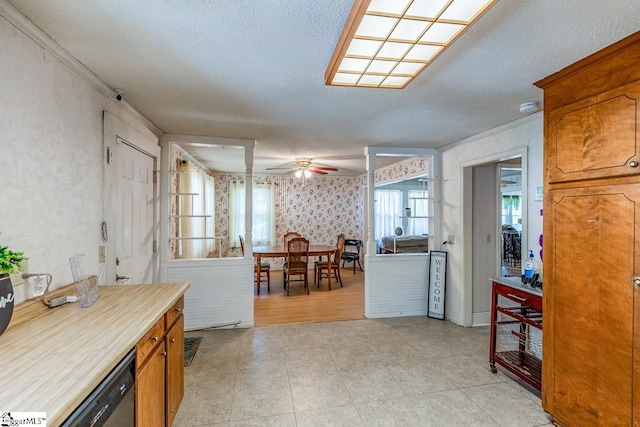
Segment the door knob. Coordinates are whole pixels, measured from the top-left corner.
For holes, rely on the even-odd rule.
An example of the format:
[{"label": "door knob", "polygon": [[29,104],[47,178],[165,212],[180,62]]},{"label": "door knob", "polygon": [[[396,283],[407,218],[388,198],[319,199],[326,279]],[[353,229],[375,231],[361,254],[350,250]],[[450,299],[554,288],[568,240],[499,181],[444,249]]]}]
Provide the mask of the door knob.
[{"label": "door knob", "polygon": [[118,275],[116,274],[116,281],[125,280],[127,280],[131,278],[129,277]]}]

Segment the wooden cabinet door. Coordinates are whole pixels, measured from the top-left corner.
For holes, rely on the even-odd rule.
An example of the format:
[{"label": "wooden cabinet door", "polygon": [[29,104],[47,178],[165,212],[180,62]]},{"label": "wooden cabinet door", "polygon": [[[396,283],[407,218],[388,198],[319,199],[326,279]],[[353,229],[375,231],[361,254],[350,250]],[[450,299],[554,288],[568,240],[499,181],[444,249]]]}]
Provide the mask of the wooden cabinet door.
[{"label": "wooden cabinet door", "polygon": [[634,316],[634,294],[639,293],[633,279],[640,276],[640,184],[634,185],[602,186],[551,190],[545,209],[544,233],[545,237],[543,351],[543,406],[564,424],[578,426],[633,425],[633,406],[634,390],[640,390],[640,383],[634,384],[640,380],[640,355],[638,351],[637,337],[638,315]]},{"label": "wooden cabinet door", "polygon": [[146,363],[137,373],[135,386],[136,408],[136,427],[156,427],[165,425],[165,363],[166,355],[164,342],[161,342],[159,346],[153,352]]},{"label": "wooden cabinet door", "polygon": [[636,82],[549,112],[545,131],[547,142],[545,147],[546,165],[549,182],[558,182],[639,174],[640,150],[640,109],[640,82]]},{"label": "wooden cabinet door", "polygon": [[179,408],[181,402],[184,395],[184,318],[181,314],[166,336],[167,357],[166,370],[166,377],[167,381],[166,388],[166,414],[167,426],[171,426]]}]

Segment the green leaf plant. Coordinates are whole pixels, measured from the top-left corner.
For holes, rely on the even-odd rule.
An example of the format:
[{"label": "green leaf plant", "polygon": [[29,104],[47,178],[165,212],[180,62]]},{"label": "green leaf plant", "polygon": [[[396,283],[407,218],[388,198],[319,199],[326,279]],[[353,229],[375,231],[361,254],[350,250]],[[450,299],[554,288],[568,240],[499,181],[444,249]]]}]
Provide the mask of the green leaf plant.
[{"label": "green leaf plant", "polygon": [[20,271],[22,262],[29,258],[25,257],[23,252],[15,252],[11,250],[5,246],[0,246],[0,274],[6,273],[11,274],[16,271]]}]

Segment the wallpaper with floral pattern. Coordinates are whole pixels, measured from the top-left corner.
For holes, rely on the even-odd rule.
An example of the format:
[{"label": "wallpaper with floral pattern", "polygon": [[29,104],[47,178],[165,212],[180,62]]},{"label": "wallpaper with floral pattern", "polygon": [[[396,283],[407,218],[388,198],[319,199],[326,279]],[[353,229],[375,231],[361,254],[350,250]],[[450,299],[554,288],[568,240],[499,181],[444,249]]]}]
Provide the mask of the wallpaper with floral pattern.
[{"label": "wallpaper with floral pattern", "polygon": [[425,157],[414,157],[380,169],[376,170],[374,174],[374,178],[376,184],[401,180],[406,177],[428,172],[428,159]]},{"label": "wallpaper with floral pattern", "polygon": [[[255,175],[254,181],[274,184],[276,217],[275,228],[276,242],[281,245],[280,240],[286,232],[297,231],[313,244],[326,245],[334,245],[339,234],[344,233],[346,238],[359,239],[363,232],[364,182],[361,177],[327,177],[313,176],[302,183],[301,179],[290,176],[268,175]],[[224,256],[240,256],[240,248],[229,248],[229,210],[229,182],[233,180],[244,180],[244,174],[212,174],[215,178],[216,200],[216,235],[226,237],[222,251]],[[271,263],[274,268],[281,267],[281,259]]]}]

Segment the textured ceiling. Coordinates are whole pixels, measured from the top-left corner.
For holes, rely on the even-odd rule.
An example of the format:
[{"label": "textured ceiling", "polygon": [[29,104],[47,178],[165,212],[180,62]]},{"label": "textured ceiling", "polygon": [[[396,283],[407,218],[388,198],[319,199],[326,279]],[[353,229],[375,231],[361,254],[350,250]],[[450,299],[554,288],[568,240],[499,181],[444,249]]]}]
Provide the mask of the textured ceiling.
[{"label": "textured ceiling", "polygon": [[[439,147],[521,117],[518,106],[525,101],[542,100],[542,93],[532,83],[640,29],[640,0],[501,0],[404,90],[352,88],[324,86],[323,75],[351,7],[352,0],[199,0],[185,1],[129,0],[8,0],[15,7],[111,87],[124,89],[124,98],[166,133],[257,139],[255,170],[288,165],[295,156],[315,157],[321,164],[337,166],[347,175],[364,171],[363,148],[368,145]],[[218,152],[211,160],[211,167],[218,170],[237,169],[237,164]]]}]

